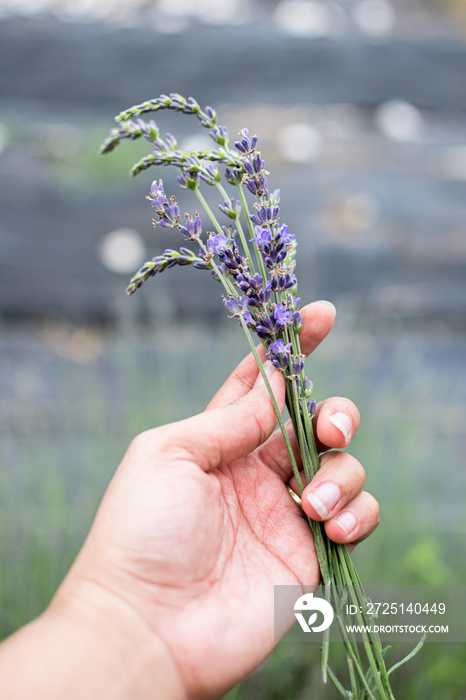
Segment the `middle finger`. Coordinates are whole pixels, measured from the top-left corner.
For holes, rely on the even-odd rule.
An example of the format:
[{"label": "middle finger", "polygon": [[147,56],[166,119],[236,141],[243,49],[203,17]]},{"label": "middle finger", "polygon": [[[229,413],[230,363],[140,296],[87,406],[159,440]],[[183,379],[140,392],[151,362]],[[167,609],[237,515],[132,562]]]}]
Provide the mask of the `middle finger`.
[{"label": "middle finger", "polygon": [[[324,452],[330,449],[346,447],[349,443],[359,427],[360,418],[358,408],[348,399],[334,396],[318,404],[315,417],[312,422],[318,452]],[[257,451],[258,457],[271,469],[281,476],[284,482],[288,482],[293,473],[288,452],[281,431],[277,430],[272,435]],[[296,437],[290,420],[286,424],[287,433],[299,468],[303,465],[299,452]]]}]

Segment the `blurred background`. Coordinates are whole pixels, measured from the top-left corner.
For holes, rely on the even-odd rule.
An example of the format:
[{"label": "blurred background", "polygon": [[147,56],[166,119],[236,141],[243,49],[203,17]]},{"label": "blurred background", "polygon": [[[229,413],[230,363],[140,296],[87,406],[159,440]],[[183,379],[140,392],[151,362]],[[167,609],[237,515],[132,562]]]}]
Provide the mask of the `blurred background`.
[{"label": "blurred background", "polygon": [[[151,226],[151,210],[144,198],[153,178],[163,176],[167,191],[175,191],[175,173],[151,170],[131,179],[127,173],[133,162],[150,151],[148,143],[123,144],[113,155],[96,155],[119,110],[172,90],[214,106],[233,136],[244,126],[259,134],[272,188],[282,189],[282,218],[299,237],[298,273],[303,300],[329,298],[339,310],[334,331],[306,365],[318,400],[332,394],[349,396],[361,409],[362,425],[350,451],[367,467],[367,487],[381,502],[382,524],[374,537],[355,552],[356,563],[366,583],[437,584],[465,583],[466,417],[466,3],[462,0],[199,0],[0,0],[0,639],[42,611],[78,551],[104,489],[132,437],[141,430],[200,411],[248,347],[236,323],[228,321],[210,275],[186,268],[165,273],[128,299],[123,291],[131,275],[144,260],[181,241]],[[332,688],[322,688],[315,645],[282,645],[252,677],[230,694],[230,699],[335,698]],[[458,700],[466,698],[466,645],[430,644],[397,675],[396,695],[404,700]],[[177,134],[183,146],[202,147],[206,136],[191,117],[159,113],[158,125]],[[396,647],[390,654],[395,661],[405,650]]]}]

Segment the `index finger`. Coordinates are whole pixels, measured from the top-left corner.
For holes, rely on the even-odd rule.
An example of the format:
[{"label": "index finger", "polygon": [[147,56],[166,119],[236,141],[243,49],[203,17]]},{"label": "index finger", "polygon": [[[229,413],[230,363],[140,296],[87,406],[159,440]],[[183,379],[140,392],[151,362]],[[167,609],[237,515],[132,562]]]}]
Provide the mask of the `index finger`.
[{"label": "index finger", "polygon": [[[307,305],[300,311],[303,318],[303,328],[299,336],[302,352],[307,355],[313,352],[332,329],[335,319],[335,308],[329,301],[318,301]],[[259,372],[256,362],[251,352],[238,365],[207,406],[206,410],[222,407],[229,404],[248,393],[252,388]],[[257,348],[261,360],[265,361],[265,350],[261,344]]]}]

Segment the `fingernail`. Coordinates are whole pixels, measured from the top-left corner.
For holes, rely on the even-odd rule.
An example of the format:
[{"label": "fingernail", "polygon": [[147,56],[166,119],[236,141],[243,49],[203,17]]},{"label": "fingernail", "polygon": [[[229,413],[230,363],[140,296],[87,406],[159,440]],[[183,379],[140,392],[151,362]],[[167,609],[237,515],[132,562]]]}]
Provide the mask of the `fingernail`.
[{"label": "fingernail", "polygon": [[335,317],[337,313],[336,308],[333,303],[327,300],[319,300],[318,303],[326,304],[332,311]]},{"label": "fingernail", "polygon": [[[267,360],[263,365],[266,376],[270,379],[271,375],[276,371],[276,369],[271,362]],[[264,385],[265,383],[262,374],[261,375],[260,371],[255,381],[253,389]]]},{"label": "fingernail", "polygon": [[345,438],[345,442],[349,440],[351,436],[352,426],[352,421],[350,417],[346,414],[342,412],[337,412],[329,417],[330,422],[342,433]]},{"label": "fingernail", "polygon": [[357,522],[356,518],[352,513],[348,511],[344,511],[337,516],[333,521],[343,530],[346,535],[348,535],[356,528]]},{"label": "fingernail", "polygon": [[339,487],[334,482],[327,482],[320,485],[313,491],[307,495],[307,497],[309,502],[320,517],[324,519],[328,517],[329,512],[333,509],[340,499],[341,495]]}]

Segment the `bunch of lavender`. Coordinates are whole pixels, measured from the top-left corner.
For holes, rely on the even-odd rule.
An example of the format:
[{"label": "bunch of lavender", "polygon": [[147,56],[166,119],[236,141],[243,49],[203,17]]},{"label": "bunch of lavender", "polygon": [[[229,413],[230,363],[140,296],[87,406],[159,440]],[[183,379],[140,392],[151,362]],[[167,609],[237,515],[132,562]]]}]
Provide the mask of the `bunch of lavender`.
[{"label": "bunch of lavender", "polygon": [[[303,484],[281,415],[253,339],[253,334],[257,335],[265,348],[267,358],[284,374],[286,381],[286,404],[295,430],[307,484],[320,468],[312,427],[316,403],[311,397],[313,386],[304,371],[304,356],[301,351],[299,336],[302,326],[295,268],[296,238],[279,219],[279,191],[269,192],[265,163],[257,149],[258,138],[243,129],[231,150],[226,127],[218,124],[216,112],[209,106],[203,111],[194,99],[170,93],[128,109],[116,118],[118,125],[101,146],[101,153],[109,153],[124,139],[144,138],[152,144],[153,152],[133,166],[130,174],[135,175],[152,166],[173,166],[179,169],[178,181],[180,188],[194,191],[210,222],[211,230],[205,230],[198,211],[182,220],[178,202],[174,196],[167,197],[162,180],[153,182],[148,197],[154,212],[153,226],[177,230],[187,242],[195,245],[196,252],[184,246],[177,250],[169,249],[144,264],[131,280],[126,292],[131,295],[148,279],[170,267],[188,265],[208,271],[223,288],[223,301],[231,317],[237,318],[244,331],[271,398],[299,488],[303,491]],[[345,618],[346,600],[356,606],[359,625],[370,627],[372,619],[365,612],[365,595],[346,546],[334,543],[326,535],[323,523],[308,519],[314,538],[326,597],[332,604],[346,650],[351,690],[346,690],[328,666],[329,648],[328,630],[324,635],[322,650],[322,670],[324,682],[329,677],[344,698],[355,700],[394,700],[389,681],[391,671],[412,657],[421,645],[387,672],[384,659],[389,648],[383,649],[376,632],[362,632],[362,644],[368,663],[367,671],[363,670],[360,648],[354,636],[346,631]],[[155,122],[142,120],[140,115],[166,109],[196,116],[216,145],[211,150],[181,151],[173,135],[167,133],[163,139]],[[217,188],[221,201],[218,209],[230,225],[222,225],[201,193],[201,184]],[[223,181],[235,189],[235,196],[231,197],[224,188]],[[252,214],[245,195],[253,199]]]}]

